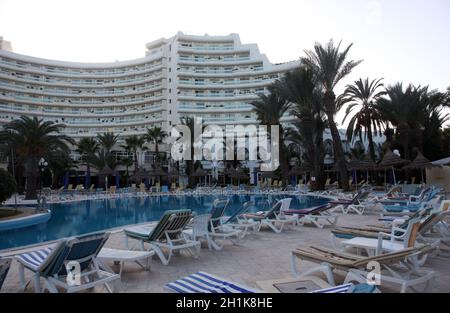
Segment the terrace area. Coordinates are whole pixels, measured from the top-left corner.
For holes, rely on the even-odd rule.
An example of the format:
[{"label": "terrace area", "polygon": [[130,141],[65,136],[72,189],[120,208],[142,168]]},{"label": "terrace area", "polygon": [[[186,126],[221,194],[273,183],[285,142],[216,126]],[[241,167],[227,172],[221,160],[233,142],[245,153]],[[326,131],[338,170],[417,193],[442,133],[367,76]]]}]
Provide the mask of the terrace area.
[{"label": "terrace area", "polygon": [[[246,236],[239,245],[227,244],[219,251],[210,251],[203,245],[198,260],[183,254],[174,256],[168,266],[162,265],[158,258],[154,255],[150,271],[145,271],[134,263],[126,263],[122,275],[121,283],[117,285],[118,292],[169,292],[164,288],[166,284],[199,271],[207,272],[247,286],[260,289],[259,281],[289,278],[294,278],[290,265],[290,253],[295,247],[315,245],[330,247],[330,226],[322,229],[310,226],[297,226],[278,234],[264,228],[259,232]],[[447,259],[437,256],[428,259],[424,267],[434,269],[436,275],[433,292],[450,292],[450,270]],[[337,226],[358,226],[377,223],[378,214],[362,215],[347,214],[339,216]],[[18,266],[14,261],[1,292],[19,292]],[[125,249],[123,232],[115,229],[106,243],[106,247]],[[381,292],[399,292],[397,287],[382,284],[379,288]],[[340,272],[335,272],[336,283],[341,283],[345,274]],[[302,272],[313,266],[314,263],[302,263],[299,268]],[[132,249],[138,249],[137,241],[130,241]],[[96,287],[92,292],[107,292],[104,288]],[[31,284],[26,288],[25,292],[35,292]],[[28,272],[26,278],[31,279]]]}]

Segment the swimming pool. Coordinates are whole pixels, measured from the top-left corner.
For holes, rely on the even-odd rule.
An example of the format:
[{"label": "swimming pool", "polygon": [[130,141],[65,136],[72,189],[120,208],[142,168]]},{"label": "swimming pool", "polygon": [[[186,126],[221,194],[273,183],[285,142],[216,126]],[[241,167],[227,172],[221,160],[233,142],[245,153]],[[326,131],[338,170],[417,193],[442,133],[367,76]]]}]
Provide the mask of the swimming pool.
[{"label": "swimming pool", "polygon": [[272,201],[286,197],[294,198],[290,206],[297,209],[310,207],[326,203],[328,199],[310,196],[259,195],[241,195],[219,196],[215,195],[189,196],[185,195],[175,196],[130,197],[90,200],[64,203],[50,204],[52,215],[49,221],[45,223],[20,229],[4,231],[0,232],[0,250],[28,245],[91,232],[113,228],[126,225],[158,220],[164,211],[171,209],[190,209],[198,213],[204,213],[209,211],[214,200],[218,198],[229,198],[230,202],[226,214],[230,215],[241,206],[243,202],[251,200],[255,202],[255,207],[251,209],[255,211],[267,209],[266,203],[268,199]]}]

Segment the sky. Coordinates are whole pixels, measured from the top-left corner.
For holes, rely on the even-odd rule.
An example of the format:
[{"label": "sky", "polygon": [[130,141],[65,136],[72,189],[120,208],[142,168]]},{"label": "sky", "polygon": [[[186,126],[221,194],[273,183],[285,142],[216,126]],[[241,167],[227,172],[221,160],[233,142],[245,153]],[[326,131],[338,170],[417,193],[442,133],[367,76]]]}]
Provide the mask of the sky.
[{"label": "sky", "polygon": [[423,85],[443,90],[450,86],[450,0],[317,0],[313,1],[291,0],[179,0],[141,0],[0,0],[0,36],[11,42],[15,52],[38,57],[68,61],[89,62],[106,62],[144,57],[146,43],[162,37],[170,37],[181,31],[187,34],[202,35],[225,35],[231,33],[239,33],[243,43],[257,43],[261,51],[274,63],[292,61],[304,56],[304,49],[312,49],[315,42],[325,43],[332,38],[336,41],[342,40],[343,47],[353,42],[349,55],[349,59],[364,60],[338,87],[338,92],[348,84],[359,78],[384,78],[385,86],[399,81]]}]

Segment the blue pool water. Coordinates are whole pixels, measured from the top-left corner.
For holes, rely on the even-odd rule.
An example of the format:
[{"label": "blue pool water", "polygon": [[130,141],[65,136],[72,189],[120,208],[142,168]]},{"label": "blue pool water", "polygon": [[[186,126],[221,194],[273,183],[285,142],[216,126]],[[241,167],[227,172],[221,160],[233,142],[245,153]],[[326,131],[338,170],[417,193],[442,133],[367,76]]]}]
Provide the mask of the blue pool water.
[{"label": "blue pool water", "polygon": [[[49,221],[45,223],[20,229],[4,231],[0,232],[0,250],[43,242],[121,226],[158,220],[165,210],[173,209],[190,209],[198,213],[209,212],[214,200],[218,198],[230,198],[230,204],[225,215],[230,215],[241,206],[243,202],[251,200],[256,203],[252,211],[267,210],[267,200],[274,201],[286,196],[262,195],[231,195],[229,196],[170,196],[148,197],[136,197],[94,200],[54,204],[50,205],[52,215]],[[293,198],[291,208],[297,209],[310,207],[326,203],[328,199],[309,196],[287,196]]]}]

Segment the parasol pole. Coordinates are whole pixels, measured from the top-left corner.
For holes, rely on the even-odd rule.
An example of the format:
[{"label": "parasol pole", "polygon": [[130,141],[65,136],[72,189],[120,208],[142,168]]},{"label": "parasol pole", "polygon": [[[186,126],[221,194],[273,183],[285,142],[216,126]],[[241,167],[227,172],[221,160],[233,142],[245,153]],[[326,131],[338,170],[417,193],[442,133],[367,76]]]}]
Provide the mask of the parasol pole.
[{"label": "parasol pole", "polygon": [[392,171],[393,175],[394,185],[397,185],[396,181],[396,177],[394,168],[392,165]]}]

